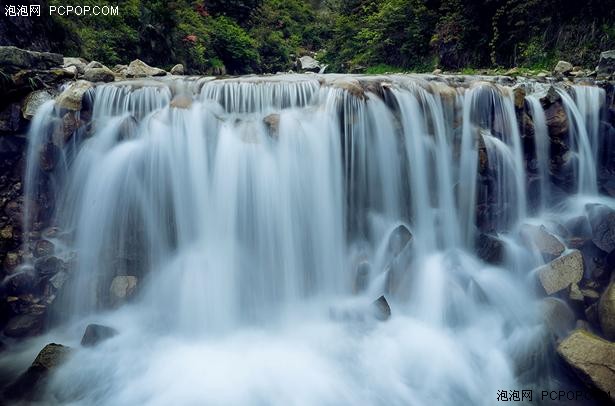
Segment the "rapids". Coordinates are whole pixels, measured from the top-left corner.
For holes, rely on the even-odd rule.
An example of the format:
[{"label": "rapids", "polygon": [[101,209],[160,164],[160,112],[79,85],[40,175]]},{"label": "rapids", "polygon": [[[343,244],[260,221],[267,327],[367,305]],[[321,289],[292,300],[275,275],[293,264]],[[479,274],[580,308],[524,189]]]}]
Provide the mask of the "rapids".
[{"label": "rapids", "polygon": [[[282,75],[225,79],[197,78],[118,82],[98,85],[86,94],[92,113],[89,131],[80,130],[61,150],[61,165],[53,172],[54,222],[72,236],[55,254],[64,258],[76,257],[68,284],[56,302],[53,316],[59,326],[44,336],[19,344],[11,360],[0,358],[0,366],[19,364],[23,369],[45,342],[60,342],[78,349],[50,380],[47,403],[78,405],[495,405],[498,390],[550,388],[558,383],[532,271],[543,260],[518,242],[517,229],[524,222],[540,223],[557,232],[555,221],[578,214],[587,202],[612,202],[597,195],[602,143],[598,126],[605,95],[600,88],[581,86],[558,90],[571,121],[573,184],[563,200],[553,194],[558,187],[549,180],[550,155],[546,120],[539,100],[548,90],[547,84],[526,83],[527,101],[535,126],[534,168],[530,168],[515,114],[513,88],[486,78],[473,78],[461,83],[417,75],[382,76]],[[26,183],[27,196],[38,194],[38,153],[51,137],[61,112],[51,102],[41,107],[31,127]],[[473,253],[481,222],[488,222],[507,243],[502,266],[487,265]],[[401,224],[409,228],[413,240],[400,265],[402,277],[392,293],[387,287],[391,258],[387,248],[390,233]],[[340,309],[363,309],[383,293],[391,303],[392,318],[385,322],[332,316]],[[107,298],[110,283],[117,274],[137,276],[139,290],[131,302],[115,308]],[[120,334],[93,348],[78,348],[83,329],[90,321],[111,326]],[[369,262],[368,289],[353,293],[358,262]],[[530,169],[540,179],[533,193],[526,187]],[[487,202],[492,209],[485,215],[477,214],[477,207]]]}]

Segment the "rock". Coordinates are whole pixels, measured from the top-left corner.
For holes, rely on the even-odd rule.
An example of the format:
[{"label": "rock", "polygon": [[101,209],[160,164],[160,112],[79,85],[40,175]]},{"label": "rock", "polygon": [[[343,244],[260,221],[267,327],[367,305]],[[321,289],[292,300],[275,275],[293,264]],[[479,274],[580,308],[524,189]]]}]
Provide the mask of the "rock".
[{"label": "rock", "polygon": [[42,146],[39,152],[39,163],[42,170],[49,172],[53,170],[58,162],[62,153],[61,149],[52,142],[48,142]]},{"label": "rock", "polygon": [[360,82],[356,78],[348,77],[344,77],[342,78],[337,78],[331,81],[330,84],[332,87],[344,90],[353,96],[364,101],[366,98],[365,92]]},{"label": "rock", "polygon": [[47,380],[50,374],[67,359],[71,352],[70,348],[59,344],[51,343],[45,346],[39,353],[29,368],[17,378],[17,380],[8,386],[3,394],[10,399],[30,400],[37,399],[43,390]]},{"label": "rock", "polygon": [[60,67],[63,63],[63,59],[62,55],[53,53],[31,51],[22,49],[12,46],[0,46],[0,69],[6,72],[15,72],[26,69],[30,70],[35,69],[41,69],[39,70],[50,69],[56,67]]},{"label": "rock", "polygon": [[396,257],[398,255],[405,249],[408,244],[412,242],[413,237],[412,234],[406,226],[402,224],[400,224],[389,234],[386,249],[386,257],[391,259]]},{"label": "rock", "polygon": [[49,256],[53,254],[55,248],[53,243],[47,240],[41,239],[43,240],[40,240],[36,241],[33,253],[35,257],[40,258],[40,257]]},{"label": "rock", "polygon": [[610,75],[615,75],[615,50],[610,50],[601,53],[598,65],[596,69],[596,72],[599,77],[606,77]]},{"label": "rock", "polygon": [[31,269],[29,270],[21,270],[10,275],[6,278],[3,284],[4,287],[9,294],[16,295],[20,295],[25,293],[29,293],[33,291],[36,284],[36,279],[34,273]]},{"label": "rock", "polygon": [[54,97],[51,91],[47,90],[39,90],[31,92],[24,101],[21,109],[22,115],[25,119],[30,120],[32,119],[41,105],[48,101],[53,99]]},{"label": "rock", "polygon": [[299,58],[297,62],[297,68],[300,70],[306,71],[317,72],[316,73],[320,71],[321,67],[320,63],[315,59],[311,57],[306,55]]},{"label": "rock", "polygon": [[128,65],[118,64],[117,64],[112,68],[113,72],[120,74],[125,74],[126,70],[128,69]]},{"label": "rock", "polygon": [[121,276],[116,276],[112,281],[110,288],[111,302],[115,305],[119,304],[130,298],[135,291],[137,286],[138,279],[134,276],[123,275]]},{"label": "rock", "polygon": [[72,57],[65,57],[64,59],[63,57],[63,62],[62,67],[66,68],[70,68],[72,67],[76,68],[78,74],[85,74],[85,69],[88,64],[86,60],[82,58]]},{"label": "rock", "polygon": [[566,336],[575,327],[576,321],[574,312],[568,307],[564,301],[556,298],[549,297],[544,299],[541,304],[541,312],[544,318],[545,324],[548,330],[555,339],[560,339]]},{"label": "rock", "polygon": [[353,288],[353,293],[358,294],[366,291],[369,285],[369,280],[371,268],[370,263],[364,260],[358,263],[356,267],[355,274],[355,280]]},{"label": "rock", "polygon": [[84,94],[92,87],[92,83],[84,80],[78,80],[72,84],[65,90],[60,94],[56,100],[56,105],[61,108],[73,111],[80,111],[82,107],[82,102]]},{"label": "rock", "polygon": [[115,77],[112,71],[106,67],[102,67],[92,68],[86,68],[84,75],[84,79],[91,82],[111,82],[115,80]]},{"label": "rock", "polygon": [[48,256],[50,257],[41,258],[35,261],[34,267],[40,277],[48,277],[56,274],[61,271],[65,269],[65,262],[54,256]]},{"label": "rock", "polygon": [[606,290],[602,294],[598,303],[598,315],[602,332],[604,333],[605,337],[611,340],[615,340],[615,282],[611,282]]},{"label": "rock", "polygon": [[69,279],[69,275],[65,272],[64,271],[60,271],[54,275],[48,280],[50,284],[56,291],[61,289],[68,280]]},{"label": "rock", "polygon": [[438,75],[442,74],[442,70],[440,69],[435,69],[431,72],[433,73],[431,74]]},{"label": "rock", "polygon": [[545,112],[546,123],[548,128],[549,136],[552,138],[562,139],[567,135],[569,126],[566,113],[561,101],[561,97],[555,88],[551,86],[548,91],[546,96],[540,99],[541,103]]},{"label": "rock", "polygon": [[512,68],[508,70],[503,74],[506,76],[517,76],[519,73],[519,68],[515,67]]},{"label": "rock", "polygon": [[177,64],[171,68],[170,73],[173,75],[184,75],[185,73],[184,66],[181,64]]},{"label": "rock", "polygon": [[583,260],[581,252],[577,250],[572,250],[571,252],[553,260],[549,263],[536,269],[541,284],[548,295],[558,292],[568,287],[573,283],[577,283],[583,278]]},{"label": "rock", "polygon": [[520,235],[526,244],[531,247],[535,247],[546,259],[552,259],[557,257],[563,253],[566,247],[561,243],[559,239],[549,232],[547,230],[544,225],[537,226],[528,224],[524,224],[521,228]]},{"label": "rock", "polygon": [[10,103],[4,109],[0,111],[0,132],[16,132],[20,129],[21,125],[21,111],[19,103]]},{"label": "rock", "polygon": [[589,222],[592,234],[592,242],[599,248],[607,253],[609,253],[615,249],[615,210],[603,205],[592,205],[587,208]]},{"label": "rock", "polygon": [[192,105],[192,100],[190,97],[182,95],[177,95],[171,100],[170,105],[171,107],[183,109],[189,109]]},{"label": "rock", "polygon": [[87,71],[89,69],[95,69],[102,68],[106,67],[101,63],[96,61],[90,61],[85,67],[85,71]]},{"label": "rock", "polygon": [[385,297],[381,296],[372,303],[373,314],[376,319],[380,321],[384,321],[388,320],[391,316],[391,309]]},{"label": "rock", "polygon": [[558,74],[562,74],[564,75],[569,73],[573,70],[573,66],[571,63],[564,61],[559,61],[556,65],[554,69],[554,73]]},{"label": "rock", "polygon": [[79,74],[77,67],[73,66],[70,66],[62,69],[67,74],[72,76],[72,78],[77,78],[77,77]]},{"label": "rock", "polygon": [[561,342],[557,348],[557,352],[576,374],[582,380],[587,384],[610,396],[611,401],[615,401],[615,344],[602,339],[584,330],[575,330],[565,339]]},{"label": "rock", "polygon": [[126,71],[126,77],[137,77],[160,76],[164,76],[167,74],[164,70],[150,66],[138,59],[136,59],[130,63]]},{"label": "rock", "polygon": [[477,238],[475,244],[477,256],[484,261],[491,264],[498,265],[502,263],[505,253],[505,247],[503,242],[498,237],[488,234],[481,233]]},{"label": "rock", "polygon": [[95,324],[89,324],[86,329],[81,341],[81,345],[85,347],[91,347],[95,346],[101,342],[106,340],[118,334],[117,330],[103,325]]},{"label": "rock", "polygon": [[43,315],[39,314],[21,314],[23,315],[18,315],[11,318],[4,329],[4,333],[7,337],[18,338],[40,334],[43,329]]},{"label": "rock", "polygon": [[267,129],[269,134],[272,138],[277,139],[279,135],[279,130],[280,116],[278,113],[268,114],[265,118],[264,116],[263,122],[265,125]]},{"label": "rock", "polygon": [[519,110],[520,110],[524,108],[526,92],[525,88],[522,86],[518,86],[513,89],[514,96],[514,100],[515,108]]}]

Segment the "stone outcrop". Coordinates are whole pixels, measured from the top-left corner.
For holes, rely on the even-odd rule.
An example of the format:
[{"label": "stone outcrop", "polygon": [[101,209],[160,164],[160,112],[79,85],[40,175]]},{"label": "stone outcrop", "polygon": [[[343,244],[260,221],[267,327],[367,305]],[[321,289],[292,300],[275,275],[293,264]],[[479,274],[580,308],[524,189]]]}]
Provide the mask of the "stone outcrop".
[{"label": "stone outcrop", "polygon": [[554,73],[559,74],[567,74],[573,71],[573,66],[571,63],[564,61],[559,61],[554,68]]},{"label": "stone outcrop", "polygon": [[605,78],[612,77],[615,73],[615,50],[610,50],[601,53],[598,65],[596,68],[598,78]]},{"label": "stone outcrop", "polygon": [[22,49],[12,46],[0,46],[0,67],[3,71],[12,73],[26,69],[30,70],[35,69],[39,69],[41,70],[62,67],[63,63],[63,59],[62,55],[53,53],[31,51]]},{"label": "stone outcrop", "polygon": [[147,65],[146,63],[138,59],[131,62],[125,72],[126,77],[133,78],[145,77],[152,76],[164,76],[167,74],[164,70]]},{"label": "stone outcrop", "polygon": [[183,65],[181,64],[176,64],[171,68],[170,73],[173,75],[183,75],[185,74],[185,70]]},{"label": "stone outcrop", "polygon": [[80,80],[73,83],[65,90],[60,95],[56,100],[56,105],[61,108],[73,111],[77,111],[81,110],[82,106],[82,102],[84,95],[93,85],[89,82],[84,80]]},{"label": "stone outcrop", "polygon": [[583,278],[583,259],[580,251],[574,250],[569,253],[555,259],[548,264],[538,268],[536,271],[541,284],[545,291],[549,295],[555,293],[567,288],[573,283],[577,283]]}]

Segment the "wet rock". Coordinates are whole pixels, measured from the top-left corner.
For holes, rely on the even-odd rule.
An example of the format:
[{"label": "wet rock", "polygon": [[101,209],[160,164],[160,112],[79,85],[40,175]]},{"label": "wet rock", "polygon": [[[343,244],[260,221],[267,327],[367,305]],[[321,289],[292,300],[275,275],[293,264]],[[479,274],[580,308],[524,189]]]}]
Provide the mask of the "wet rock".
[{"label": "wet rock", "polygon": [[320,71],[321,67],[320,63],[315,59],[308,55],[300,57],[297,61],[297,69],[304,71],[309,71],[318,73]]},{"label": "wet rock", "polygon": [[583,278],[583,259],[580,251],[576,250],[572,250],[571,252],[553,260],[549,263],[536,269],[540,282],[548,296],[567,288],[573,283],[577,283]]},{"label": "wet rock", "polygon": [[550,138],[563,139],[568,132],[569,126],[568,119],[561,101],[561,97],[554,87],[550,87],[546,96],[540,99],[542,105],[545,112],[546,123],[548,128]]},{"label": "wet rock", "polygon": [[64,57],[62,67],[67,68],[72,67],[76,68],[76,69],[79,74],[83,74],[85,73],[85,69],[88,64],[88,63],[85,59],[81,58],[73,57]]},{"label": "wet rock", "polygon": [[559,61],[556,65],[554,69],[554,73],[564,75],[569,73],[573,70],[573,66],[571,63],[564,61]]},{"label": "wet rock", "polygon": [[520,234],[521,237],[528,246],[534,247],[547,259],[552,259],[557,257],[563,253],[566,247],[561,243],[559,239],[549,232],[544,225],[537,226],[535,225],[525,224],[521,227]]},{"label": "wet rock", "polygon": [[362,100],[365,100],[366,98],[365,92],[361,84],[357,79],[349,77],[343,78],[337,78],[330,82],[330,84],[332,87],[344,90],[353,96]]},{"label": "wet rock", "polygon": [[19,103],[11,103],[0,111],[0,132],[17,132],[21,127],[21,111]]},{"label": "wet rock", "polygon": [[53,53],[31,51],[22,49],[12,46],[0,46],[0,69],[6,72],[16,72],[25,69],[48,69],[56,67],[60,67],[63,63],[63,59],[62,55]]},{"label": "wet rock", "polygon": [[61,289],[68,280],[69,279],[69,275],[65,272],[64,271],[60,271],[54,275],[49,279],[49,283],[56,291]]},{"label": "wet rock", "polygon": [[275,113],[267,115],[268,116],[264,117],[263,122],[265,125],[267,129],[269,134],[272,138],[277,139],[279,135],[279,131],[280,115],[276,113]]},{"label": "wet rock", "polygon": [[40,277],[48,277],[56,274],[61,271],[65,269],[65,263],[60,259],[54,256],[48,256],[50,257],[41,258],[36,261],[34,265],[35,269]]},{"label": "wet rock", "polygon": [[138,280],[135,276],[121,275],[123,276],[116,276],[112,281],[110,288],[110,295],[111,303],[115,305],[120,304],[132,296],[136,289]]},{"label": "wet rock", "polygon": [[603,205],[592,205],[588,207],[588,217],[591,228],[593,243],[599,248],[607,253],[609,253],[615,249],[615,210]]},{"label": "wet rock", "polygon": [[38,91],[31,92],[26,98],[21,109],[22,115],[24,119],[30,120],[33,118],[36,112],[40,107],[44,103],[55,98],[51,91],[47,90],[36,90]]},{"label": "wet rock", "polygon": [[137,77],[160,76],[164,76],[167,74],[164,70],[150,66],[138,59],[136,59],[130,63],[125,73],[127,77]]},{"label": "wet rock", "polygon": [[498,265],[502,263],[505,255],[505,247],[503,242],[497,237],[489,234],[481,233],[477,238],[475,245],[476,249],[476,255],[484,261],[491,264]]},{"label": "wet rock", "polygon": [[615,340],[615,282],[611,282],[607,289],[605,290],[600,298],[598,306],[598,313],[601,329],[607,339]]},{"label": "wet rock", "polygon": [[61,108],[74,111],[78,111],[82,109],[82,102],[84,94],[92,87],[92,83],[82,80],[78,80],[72,84],[65,90],[60,94],[56,100],[56,105]]},{"label": "wet rock", "polygon": [[357,264],[355,271],[355,280],[353,288],[353,293],[358,294],[366,291],[369,285],[369,280],[371,268],[370,263],[366,261],[362,261]]},{"label": "wet rock", "polygon": [[53,142],[49,142],[43,145],[39,153],[39,162],[41,169],[48,172],[53,170],[58,162],[60,158],[61,154],[61,150]]},{"label": "wet rock", "polygon": [[601,53],[598,65],[596,69],[597,75],[601,78],[610,76],[615,74],[615,50],[610,50]]},{"label": "wet rock", "polygon": [[171,107],[183,109],[189,109],[192,105],[192,100],[190,97],[182,95],[177,95],[171,100],[170,105]]},{"label": "wet rock", "polygon": [[91,82],[111,82],[115,80],[114,73],[107,67],[103,66],[103,67],[90,68],[86,68],[84,75],[84,79]]},{"label": "wet rock", "polygon": [[38,335],[42,332],[44,324],[43,315],[39,314],[22,314],[11,318],[4,329],[4,333],[7,337],[16,338],[20,338],[28,336]]},{"label": "wet rock", "polygon": [[431,72],[433,73],[431,74],[438,75],[442,74],[442,70],[440,69],[435,69]]},{"label": "wet rock", "polygon": [[171,68],[170,73],[173,75],[183,75],[185,74],[185,70],[183,65],[181,64],[177,64]]},{"label": "wet rock", "polygon": [[587,384],[610,396],[611,401],[615,401],[615,343],[611,343],[583,330],[575,330],[565,339],[560,344],[557,348],[557,352],[576,374],[582,380]]},{"label": "wet rock", "polygon": [[21,261],[21,256],[19,252],[8,252],[5,256],[3,263],[4,270],[6,273],[10,273],[14,271],[20,263]]},{"label": "wet rock", "polygon": [[117,64],[113,67],[112,71],[119,74],[124,75],[125,75],[126,72],[128,68],[128,65],[118,64]]},{"label": "wet rock", "polygon": [[388,320],[391,316],[391,309],[388,302],[384,296],[380,296],[379,298],[372,303],[373,314],[376,319],[380,321],[384,321]]},{"label": "wet rock", "polygon": [[47,240],[42,239],[44,240],[40,240],[36,241],[35,246],[33,252],[34,256],[38,258],[46,256],[49,256],[53,254],[55,248],[53,243]]},{"label": "wet rock", "polygon": [[97,345],[101,342],[113,337],[119,333],[113,328],[102,325],[96,324],[90,324],[87,326],[81,341],[81,345],[85,347],[92,347]]},{"label": "wet rock", "polygon": [[541,304],[541,310],[547,329],[555,339],[559,339],[565,337],[570,331],[574,329],[576,322],[575,314],[566,304],[564,301],[556,298],[549,297],[544,299]]},{"label": "wet rock", "polygon": [[571,236],[582,239],[583,240],[591,238],[591,227],[588,220],[586,216],[577,216],[565,222],[564,226],[568,231]]},{"label": "wet rock", "polygon": [[21,270],[23,271],[16,272],[7,277],[3,284],[8,294],[17,295],[31,292],[34,290],[36,282],[36,278],[34,274],[31,270]]},{"label": "wet rock", "polygon": [[15,382],[8,386],[4,393],[5,396],[10,399],[31,400],[37,399],[43,391],[47,380],[50,374],[66,361],[72,350],[68,347],[54,343],[49,343],[39,353],[27,371],[20,375]]},{"label": "wet rock", "polygon": [[389,235],[387,244],[386,249],[386,254],[387,258],[393,258],[400,254],[412,241],[413,237],[411,232],[405,225],[401,224],[394,229]]},{"label": "wet rock", "polygon": [[515,108],[519,110],[524,108],[526,92],[524,87],[522,86],[518,86],[513,89],[514,95],[514,100]]}]

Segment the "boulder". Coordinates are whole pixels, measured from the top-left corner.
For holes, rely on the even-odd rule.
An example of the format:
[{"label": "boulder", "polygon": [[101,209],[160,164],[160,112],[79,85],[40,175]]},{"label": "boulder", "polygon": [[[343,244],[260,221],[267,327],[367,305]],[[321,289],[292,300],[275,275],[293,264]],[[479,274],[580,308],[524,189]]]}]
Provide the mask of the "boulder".
[{"label": "boulder", "polygon": [[91,61],[85,66],[85,70],[91,69],[102,68],[106,66],[97,61]]},{"label": "boulder", "polygon": [[127,69],[128,69],[128,65],[118,64],[117,64],[112,68],[113,72],[120,74],[125,74]]},{"label": "boulder", "polygon": [[118,334],[117,330],[107,326],[96,324],[90,324],[87,326],[81,341],[81,345],[85,347],[92,347],[97,345],[101,342],[106,340]]},{"label": "boulder", "polygon": [[36,241],[35,246],[33,252],[34,256],[38,258],[52,255],[55,249],[54,245],[51,241],[43,239]]},{"label": "boulder", "polygon": [[313,57],[309,56],[306,55],[299,58],[296,65],[299,70],[306,71],[316,72],[316,73],[320,71],[321,67],[320,63],[315,59]]},{"label": "boulder", "polygon": [[606,77],[610,75],[615,75],[615,50],[610,50],[601,53],[598,65],[596,69],[596,72],[599,77]]},{"label": "boulder", "polygon": [[604,252],[609,253],[615,249],[615,210],[603,205],[592,205],[587,207],[589,222],[591,229],[593,243]]},{"label": "boulder", "polygon": [[432,74],[437,75],[439,75],[443,73],[444,72],[440,69],[437,68],[433,70],[432,73]]},{"label": "boulder", "polygon": [[63,62],[62,67],[66,68],[70,68],[72,67],[76,68],[78,74],[85,74],[85,69],[88,64],[88,63],[85,59],[76,57],[65,57],[64,59],[63,57]]},{"label": "boulder", "polygon": [[567,288],[573,283],[577,283],[582,279],[584,270],[582,254],[577,249],[572,251],[560,257],[555,259],[549,263],[536,269],[537,274],[541,284],[548,295],[555,293]]},{"label": "boulder", "polygon": [[138,59],[136,59],[130,63],[125,73],[127,77],[137,77],[160,76],[164,76],[167,74],[164,70],[150,66]]},{"label": "boulder", "polygon": [[265,125],[268,131],[268,133],[272,138],[277,139],[279,135],[279,131],[280,115],[277,113],[272,113],[263,118],[263,122]]},{"label": "boulder", "polygon": [[170,103],[170,107],[184,109],[189,109],[192,105],[192,98],[182,95],[177,95],[172,99]]},{"label": "boulder", "polygon": [[51,91],[47,90],[37,90],[32,92],[28,95],[24,101],[21,109],[22,115],[25,119],[30,120],[32,119],[41,105],[48,101],[53,99],[54,95]]},{"label": "boulder", "polygon": [[584,330],[575,330],[566,338],[561,342],[557,348],[557,352],[561,357],[571,368],[581,380],[591,387],[597,389],[610,397],[611,401],[615,401],[615,343],[611,343],[592,334]]},{"label": "boulder", "polygon": [[185,74],[185,70],[183,65],[181,64],[177,64],[171,68],[170,73],[173,75],[183,75]]},{"label": "boulder", "polygon": [[91,82],[111,82],[115,80],[114,74],[108,67],[102,66],[104,67],[86,68],[84,75],[84,79]]},{"label": "boulder", "polygon": [[60,259],[54,256],[49,256],[47,257],[41,258],[35,261],[34,265],[35,269],[40,277],[48,277],[54,275],[59,272],[65,269],[65,263]]},{"label": "boulder", "polygon": [[498,237],[489,234],[481,233],[477,238],[475,244],[477,256],[484,261],[491,264],[498,265],[502,263],[505,253],[505,247],[503,242]]},{"label": "boulder", "polygon": [[391,316],[391,309],[388,302],[384,296],[380,296],[379,298],[372,303],[373,316],[380,321],[384,321],[388,320]]},{"label": "boulder", "polygon": [[39,314],[22,314],[11,318],[4,329],[4,333],[7,337],[18,338],[40,334],[43,329],[43,316]]},{"label": "boulder", "polygon": [[112,280],[110,288],[110,297],[112,304],[116,305],[120,304],[132,296],[136,289],[138,280],[135,276],[124,275],[120,276],[117,276]]},{"label": "boulder", "polygon": [[92,83],[84,80],[78,80],[72,84],[60,94],[56,100],[56,105],[61,108],[73,111],[77,111],[81,110],[82,106],[82,102],[84,94],[92,87]]},{"label": "boulder", "polygon": [[351,95],[359,99],[364,100],[366,99],[365,91],[362,86],[360,81],[355,78],[351,77],[344,77],[340,78],[336,78],[330,82],[330,85],[335,88],[341,89],[345,91]]},{"label": "boulder", "polygon": [[556,138],[560,139],[565,137],[568,132],[569,125],[566,113],[561,101],[561,97],[554,87],[550,87],[546,96],[540,99],[542,105],[545,112],[545,117],[549,135],[552,138]]},{"label": "boulder", "polygon": [[534,247],[547,259],[552,259],[557,257],[563,253],[566,247],[561,243],[559,239],[549,232],[544,225],[536,226],[537,225],[524,224],[521,228],[520,235],[524,242],[530,247]]},{"label": "boulder", "polygon": [[386,249],[386,257],[392,259],[398,255],[411,243],[413,238],[412,234],[408,228],[405,225],[401,224],[391,231],[388,237]]},{"label": "boulder", "polygon": [[57,367],[64,363],[70,354],[71,348],[55,343],[49,343],[39,353],[29,368],[22,374],[18,377],[16,381],[9,385],[4,392],[5,396],[10,399],[30,400],[37,399],[43,390],[50,373],[57,369]]},{"label": "boulder", "polygon": [[566,336],[570,331],[574,329],[576,322],[575,314],[567,305],[564,301],[552,297],[544,298],[541,304],[541,310],[547,329],[555,339],[560,339]]},{"label": "boulder", "polygon": [[564,61],[559,61],[556,65],[554,69],[554,73],[558,74],[562,74],[564,75],[569,73],[573,71],[573,66],[571,63]]},{"label": "boulder", "polygon": [[615,340],[615,282],[611,282],[606,290],[602,294],[598,303],[598,315],[602,331],[605,337],[611,340]]},{"label": "boulder", "polygon": [[0,46],[0,70],[7,72],[16,72],[20,70],[30,70],[37,69],[41,70],[59,67],[63,64],[63,59],[62,55],[53,53],[31,51],[22,49],[12,46]]}]

